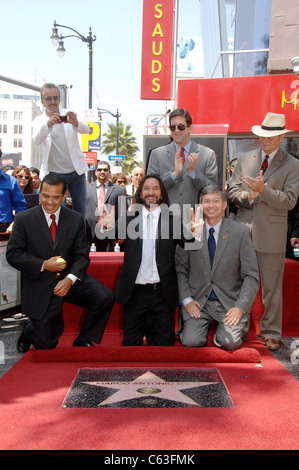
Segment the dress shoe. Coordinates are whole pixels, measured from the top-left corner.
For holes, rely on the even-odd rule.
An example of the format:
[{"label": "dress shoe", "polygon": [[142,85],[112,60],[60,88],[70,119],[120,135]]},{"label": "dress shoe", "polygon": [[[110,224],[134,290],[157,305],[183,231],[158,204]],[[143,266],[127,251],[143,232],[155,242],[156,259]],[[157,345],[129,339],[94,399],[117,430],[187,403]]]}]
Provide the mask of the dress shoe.
[{"label": "dress shoe", "polygon": [[26,337],[23,329],[23,331],[17,341],[17,347],[16,345],[17,350],[20,354],[24,354],[25,353],[30,349],[31,345],[31,343]]},{"label": "dress shoe", "polygon": [[271,338],[269,338],[265,340],[265,345],[268,350],[272,351],[276,351],[280,348],[280,344],[279,341],[276,340]]},{"label": "dress shoe", "polygon": [[94,347],[93,343],[91,341],[85,340],[81,340],[77,338],[73,343],[73,347]]}]

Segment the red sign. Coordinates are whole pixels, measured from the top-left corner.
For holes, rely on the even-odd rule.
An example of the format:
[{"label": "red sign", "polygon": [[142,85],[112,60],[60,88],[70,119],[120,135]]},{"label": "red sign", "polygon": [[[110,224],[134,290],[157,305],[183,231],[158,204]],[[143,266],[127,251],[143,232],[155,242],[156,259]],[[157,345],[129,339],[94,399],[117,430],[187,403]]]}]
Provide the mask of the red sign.
[{"label": "red sign", "polygon": [[97,152],[83,152],[85,155],[85,159],[87,164],[92,165],[96,165],[97,163]]},{"label": "red sign", "polygon": [[192,117],[194,124],[229,124],[228,133],[251,133],[252,125],[261,125],[268,112],[284,114],[286,118],[286,128],[295,131],[299,131],[299,79],[293,74],[212,79],[194,80],[179,80],[178,87],[177,107],[182,107],[188,109]]},{"label": "red sign", "polygon": [[141,99],[162,100],[171,100],[172,56],[173,44],[173,25],[174,7],[173,0],[164,0],[160,3],[156,0],[143,0],[143,30],[142,53],[141,95]]}]

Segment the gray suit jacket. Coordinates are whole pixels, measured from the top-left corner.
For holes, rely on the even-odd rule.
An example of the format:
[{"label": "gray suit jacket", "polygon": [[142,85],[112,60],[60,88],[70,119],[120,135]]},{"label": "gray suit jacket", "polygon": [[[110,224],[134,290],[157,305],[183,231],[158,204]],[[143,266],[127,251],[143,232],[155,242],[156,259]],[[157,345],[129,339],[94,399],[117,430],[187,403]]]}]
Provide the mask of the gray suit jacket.
[{"label": "gray suit jacket", "polygon": [[243,181],[244,176],[250,176],[255,178],[259,175],[262,163],[262,151],[259,149],[239,157],[228,191],[228,199],[239,207],[237,214],[233,216],[234,220],[241,222],[249,226],[252,231],[252,238],[256,251],[267,253],[284,253],[286,248],[287,224],[288,211],[292,209],[295,205],[297,200],[299,189],[299,161],[294,157],[279,149],[269,166],[264,176],[266,185],[263,193],[256,199],[252,205],[248,202],[248,195],[249,189]]},{"label": "gray suit jacket", "polygon": [[200,303],[203,308],[212,290],[213,289],[219,300],[227,311],[234,306],[239,308],[249,314],[259,288],[259,277],[257,260],[249,229],[245,226],[223,217],[220,230],[213,265],[211,269],[207,240],[207,234],[204,226],[202,249],[194,251],[186,251],[177,247],[176,260],[176,268],[178,277],[179,297],[181,302],[186,298],[191,297]]},{"label": "gray suit jacket", "polygon": [[196,167],[196,176],[193,180],[189,176],[185,166],[181,174],[175,182],[170,174],[174,171],[175,165],[174,165],[176,149],[174,142],[172,142],[166,146],[162,146],[152,150],[150,156],[147,174],[156,174],[160,175],[168,193],[171,204],[178,203],[182,208],[184,204],[190,204],[194,206],[199,203],[199,193],[204,187],[210,184],[217,184],[217,165],[214,151],[208,148],[198,144],[192,141],[190,151],[190,153],[199,153],[200,155]]}]

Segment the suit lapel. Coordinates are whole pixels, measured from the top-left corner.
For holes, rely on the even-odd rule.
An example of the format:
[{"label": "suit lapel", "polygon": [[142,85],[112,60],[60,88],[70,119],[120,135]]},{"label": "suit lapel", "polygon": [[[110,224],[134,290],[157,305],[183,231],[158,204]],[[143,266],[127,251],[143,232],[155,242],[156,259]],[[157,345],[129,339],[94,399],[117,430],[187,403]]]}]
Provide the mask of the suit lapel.
[{"label": "suit lapel", "polygon": [[53,242],[48,224],[47,222],[41,206],[39,206],[35,216],[36,217],[36,221],[35,226],[40,233],[40,240],[43,240],[47,242],[52,248],[53,246]]},{"label": "suit lapel", "polygon": [[223,254],[226,249],[230,234],[228,225],[225,219],[223,217],[222,222],[220,228],[214,259],[213,263],[212,272],[215,270],[218,263],[220,261]]},{"label": "suit lapel", "polygon": [[264,177],[265,183],[269,178],[280,166],[284,158],[281,149],[279,149],[275,155],[268,168],[266,172],[265,173]]}]

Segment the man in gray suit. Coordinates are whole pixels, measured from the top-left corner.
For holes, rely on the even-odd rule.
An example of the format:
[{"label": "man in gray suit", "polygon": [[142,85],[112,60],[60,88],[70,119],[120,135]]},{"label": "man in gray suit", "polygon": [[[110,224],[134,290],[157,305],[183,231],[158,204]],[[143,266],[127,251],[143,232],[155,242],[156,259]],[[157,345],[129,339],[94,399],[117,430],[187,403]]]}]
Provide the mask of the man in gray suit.
[{"label": "man in gray suit", "polygon": [[209,185],[204,188],[201,194],[201,201],[205,218],[205,224],[203,230],[203,243],[200,249],[193,251],[186,251],[177,247],[176,262],[180,302],[182,306],[183,329],[180,336],[183,345],[189,347],[199,347],[206,346],[208,336],[213,320],[217,322],[217,327],[214,342],[217,346],[227,350],[236,350],[242,343],[243,329],[248,320],[259,286],[259,278],[257,261],[255,252],[248,228],[222,216],[227,206],[226,194],[217,185]]},{"label": "man in gray suit", "polygon": [[228,197],[230,201],[238,206],[237,214],[233,216],[234,220],[244,223],[250,227],[254,246],[256,250],[260,272],[264,310],[260,326],[260,333],[268,350],[278,350],[280,346],[279,342],[282,332],[282,291],[286,244],[288,211],[294,207],[297,200],[299,188],[299,160],[281,150],[280,145],[288,131],[285,127],[285,115],[279,114],[267,113],[262,126],[253,126],[252,132],[260,138],[260,144],[261,148],[239,157],[233,175],[228,192]]},{"label": "man in gray suit", "polygon": [[95,172],[97,179],[95,182],[86,185],[86,216],[85,214],[88,244],[95,243],[97,251],[113,251],[114,244],[116,241],[112,236],[112,232],[108,236],[108,232],[101,232],[101,221],[106,210],[110,210],[114,205],[116,221],[120,215],[126,213],[127,203],[127,198],[125,188],[121,186],[114,184],[109,181],[110,173],[110,164],[104,161],[98,161]]},{"label": "man in gray suit", "polygon": [[213,183],[217,183],[217,165],[214,151],[191,140],[190,136],[192,129],[192,119],[189,112],[184,109],[180,108],[173,111],[169,117],[171,136],[174,141],[169,144],[152,150],[150,156],[147,174],[158,174],[161,178],[167,190],[170,202],[178,204],[183,208],[184,203],[194,207],[199,202],[199,194],[203,187]]}]

